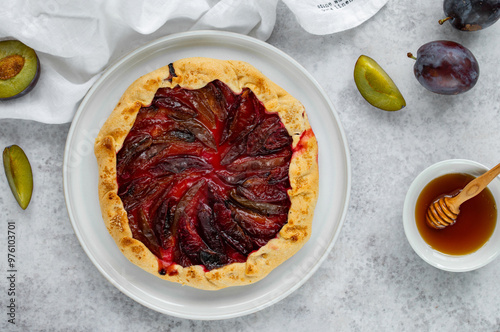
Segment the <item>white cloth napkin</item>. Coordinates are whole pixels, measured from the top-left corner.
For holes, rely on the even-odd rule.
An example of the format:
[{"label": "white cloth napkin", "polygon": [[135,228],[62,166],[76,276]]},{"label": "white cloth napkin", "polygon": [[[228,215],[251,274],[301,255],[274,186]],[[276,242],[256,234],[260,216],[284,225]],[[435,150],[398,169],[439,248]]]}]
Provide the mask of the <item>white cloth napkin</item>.
[{"label": "white cloth napkin", "polygon": [[[32,120],[47,123],[65,123],[71,121],[82,98],[106,67],[121,56],[150,41],[166,35],[182,31],[211,29],[230,31],[249,35],[267,41],[275,25],[277,0],[124,0],[87,0],[83,1],[61,0],[4,0],[0,9],[0,40],[17,39],[36,50],[41,62],[41,74],[37,86],[29,93],[21,98],[0,102],[0,118],[10,118]],[[313,34],[329,34],[355,27],[374,15],[389,0],[283,0],[305,30]]]},{"label": "white cloth napkin", "polygon": [[82,98],[104,69],[115,60],[136,48],[162,36],[182,31],[210,29],[230,31],[249,35],[264,40],[269,37],[275,24],[277,0],[254,0],[250,1],[232,0],[148,0],[135,1],[99,0],[73,1],[69,0],[3,0],[0,10],[0,40],[17,39],[36,50],[41,62],[41,73],[37,86],[28,94],[20,98],[7,101],[0,101],[0,118],[11,118],[33,120],[46,123],[65,123],[71,121]]}]

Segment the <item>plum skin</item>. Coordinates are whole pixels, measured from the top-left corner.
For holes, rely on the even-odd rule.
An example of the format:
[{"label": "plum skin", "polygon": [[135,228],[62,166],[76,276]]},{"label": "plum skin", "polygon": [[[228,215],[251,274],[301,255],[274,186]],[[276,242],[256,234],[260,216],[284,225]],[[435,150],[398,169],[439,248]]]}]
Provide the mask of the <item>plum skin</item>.
[{"label": "plum skin", "polygon": [[418,49],[417,54],[416,62],[414,66],[414,72],[415,76],[421,85],[432,92],[447,95],[454,95],[466,92],[476,85],[479,75],[479,66],[477,61],[472,52],[463,46],[455,42],[449,41],[433,41],[423,45]]},{"label": "plum skin", "polygon": [[500,1],[496,0],[445,0],[443,4],[443,9],[447,18],[438,22],[442,24],[447,20],[449,20],[452,26],[457,29],[463,31],[476,31],[484,29],[494,24],[500,17]]}]

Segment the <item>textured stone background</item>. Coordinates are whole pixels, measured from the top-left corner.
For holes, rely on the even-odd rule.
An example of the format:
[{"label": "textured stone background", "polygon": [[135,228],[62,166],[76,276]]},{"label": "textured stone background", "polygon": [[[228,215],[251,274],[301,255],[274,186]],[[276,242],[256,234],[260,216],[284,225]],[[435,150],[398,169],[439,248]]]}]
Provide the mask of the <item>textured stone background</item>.
[{"label": "textured stone background", "polygon": [[[314,276],[298,290],[280,302],[262,311],[243,317],[221,321],[191,321],[167,316],[148,309],[124,295],[102,276],[85,254],[74,233],[65,208],[62,183],[63,151],[69,125],[45,125],[26,121],[0,120],[0,147],[16,143],[24,148],[32,161],[36,185],[31,205],[27,211],[20,211],[9,191],[5,177],[0,175],[1,228],[0,233],[0,305],[0,330],[17,330],[6,324],[7,279],[3,277],[6,266],[7,221],[15,220],[17,225],[18,290],[17,331],[277,331],[285,330],[310,331],[491,331],[500,329],[499,260],[474,272],[455,274],[438,270],[426,264],[415,254],[405,238],[402,223],[402,210],[405,194],[413,178],[427,166],[444,159],[463,158],[477,161],[490,167],[500,162],[500,86],[499,81],[500,23],[476,34],[454,31],[449,24],[440,27],[436,21],[442,17],[442,1],[424,0],[419,1],[391,1],[374,17],[355,29],[327,36],[314,36],[305,32],[285,5],[279,4],[275,30],[268,42],[287,53],[305,67],[325,90],[335,105],[349,142],[352,167],[352,189],[348,214],[335,247]],[[424,43],[440,39],[454,40],[470,48],[481,65],[481,75],[476,88],[460,96],[441,96],[427,92],[413,77],[413,61],[405,57],[408,51],[414,52]],[[390,113],[373,108],[360,97],[352,78],[354,63],[362,53],[378,61],[392,77],[404,95],[408,106],[400,112]]]}]

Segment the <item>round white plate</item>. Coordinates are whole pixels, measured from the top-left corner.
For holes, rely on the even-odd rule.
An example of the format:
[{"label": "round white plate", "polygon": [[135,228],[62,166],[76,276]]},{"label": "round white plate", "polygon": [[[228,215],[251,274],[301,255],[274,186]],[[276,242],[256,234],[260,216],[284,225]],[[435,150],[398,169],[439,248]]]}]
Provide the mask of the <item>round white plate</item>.
[{"label": "round white plate", "polygon": [[[117,288],[136,301],[154,310],[177,317],[193,319],[222,319],[240,316],[255,312],[279,301],[301,286],[317,269],[333,246],[342,226],[347,209],[350,191],[350,162],[347,142],[337,115],[324,91],[306,70],[287,55],[267,43],[239,34],[211,31],[198,31],[166,36],[132,52],[107,69],[84,98],[73,120],[66,143],[63,169],[64,191],[68,213],[76,234],[84,250],[101,273]],[[98,169],[93,152],[94,140],[103,124],[127,87],[138,77],[179,59],[198,56],[246,61],[254,66],[304,104],[319,144],[320,192],[313,223],[313,230],[309,242],[294,256],[276,269],[260,282],[245,287],[234,287],[217,291],[205,291],[164,281],[142,270],[131,263],[123,256],[106,229],[102,220],[97,194]]]}]

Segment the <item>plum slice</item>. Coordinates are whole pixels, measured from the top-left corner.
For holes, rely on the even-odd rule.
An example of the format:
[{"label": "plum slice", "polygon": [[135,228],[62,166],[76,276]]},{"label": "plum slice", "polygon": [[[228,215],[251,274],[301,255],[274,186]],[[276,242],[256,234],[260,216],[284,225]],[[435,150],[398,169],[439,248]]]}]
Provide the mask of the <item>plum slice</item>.
[{"label": "plum slice", "polygon": [[[184,90],[179,87],[170,90],[164,89],[160,93],[166,97],[154,99],[156,104],[163,104],[173,112],[177,112],[181,110],[186,114],[190,114],[204,118],[211,129],[214,129],[216,125],[215,115],[210,106],[216,106],[211,104],[207,98],[207,94],[203,91],[207,89],[206,87],[198,90],[192,90],[188,91]],[[177,107],[172,107],[173,105],[177,105]]]},{"label": "plum slice", "polygon": [[200,141],[208,147],[214,150],[218,148],[212,133],[201,123],[195,120],[186,120],[181,123],[182,126],[188,130]]},{"label": "plum slice", "polygon": [[354,69],[354,81],[360,93],[365,100],[373,106],[386,111],[396,111],[400,110],[406,106],[406,102],[404,98],[394,82],[382,67],[373,59],[365,55],[361,55],[356,62]]},{"label": "plum slice", "polygon": [[234,216],[234,220],[245,230],[251,235],[255,237],[267,238],[269,239],[275,236],[276,234],[286,221],[287,217],[285,213],[270,217],[265,216],[261,214],[248,210],[236,207],[232,207],[232,212]]},{"label": "plum slice", "polygon": [[242,206],[249,209],[253,210],[261,214],[266,216],[285,213],[288,211],[288,206],[264,202],[260,202],[251,200],[237,194],[236,190],[233,189],[230,193],[231,198],[237,203]]},{"label": "plum slice", "polygon": [[260,177],[250,177],[243,182],[242,185],[237,187],[237,193],[245,197],[250,200],[260,202],[276,202],[285,201],[289,197],[284,189],[283,191],[283,187],[278,185],[269,183],[267,180]]},{"label": "plum slice", "polygon": [[226,165],[231,163],[234,161],[246,151],[247,142],[246,139],[241,139],[241,140],[230,147],[229,149],[222,153],[222,157],[220,161],[221,165]]},{"label": "plum slice", "polygon": [[277,114],[269,113],[251,90],[245,88],[240,94],[234,93],[225,83],[214,81],[199,90],[190,90],[178,87],[158,89],[151,105],[140,109],[134,124],[117,155],[118,194],[121,198],[128,215],[133,236],[143,242],[160,261],[160,274],[166,274],[172,264],[184,266],[201,265],[208,271],[236,262],[244,262],[249,254],[258,249],[276,236],[286,222],[291,203],[288,194],[290,183],[288,176],[292,151],[292,139]]},{"label": "plum slice", "polygon": [[275,116],[276,117],[268,117],[257,126],[253,132],[249,134],[248,138],[247,147],[247,151],[249,155],[256,155],[259,151],[264,145],[269,136],[273,133],[275,128],[279,126],[279,117]]},{"label": "plum slice", "polygon": [[143,208],[140,208],[138,212],[138,218],[137,218],[139,226],[140,232],[147,240],[148,246],[153,253],[158,256],[160,254],[158,240],[151,226],[151,221],[146,213]]},{"label": "plum slice", "polygon": [[277,129],[268,136],[261,150],[261,154],[266,154],[276,152],[281,150],[292,143],[292,139],[286,132],[285,128],[282,127]]},{"label": "plum slice", "polygon": [[8,40],[4,41],[0,41],[0,100],[7,100],[17,98],[25,95],[33,89],[37,83],[40,73],[40,63],[37,55],[35,51],[21,42],[16,40]]},{"label": "plum slice", "polygon": [[153,103],[153,105],[157,106],[171,118],[177,120],[187,120],[193,118],[198,115],[195,111],[179,102],[166,98],[157,98]]},{"label": "plum slice", "polygon": [[11,190],[16,200],[22,209],[25,210],[28,206],[31,200],[33,188],[33,177],[31,165],[24,151],[18,145],[14,145],[5,148],[3,152],[3,163],[6,176]]},{"label": "plum slice", "polygon": [[252,243],[250,238],[240,226],[233,218],[231,210],[221,203],[215,203],[214,206],[216,224],[215,224],[218,230],[225,241],[231,246],[242,254],[247,255],[252,251],[253,247]]},{"label": "plum slice", "polygon": [[202,158],[197,156],[185,155],[174,155],[172,156],[168,156],[162,159],[161,162],[152,168],[151,172],[156,175],[163,175],[171,173],[181,173],[189,169],[208,170],[212,169],[212,165]]},{"label": "plum slice", "polygon": [[227,135],[225,135],[230,144],[234,143],[251,132],[258,123],[257,120],[260,114],[261,108],[263,108],[262,104],[257,101],[251,90],[247,89],[242,92],[238,106],[235,110],[230,118],[229,125],[226,129]]},{"label": "plum slice", "polygon": [[232,163],[227,166],[227,169],[233,171],[241,171],[264,170],[269,170],[274,169],[283,165],[290,162],[291,155],[291,151],[286,150],[278,154],[252,157],[243,157],[236,160]]}]

